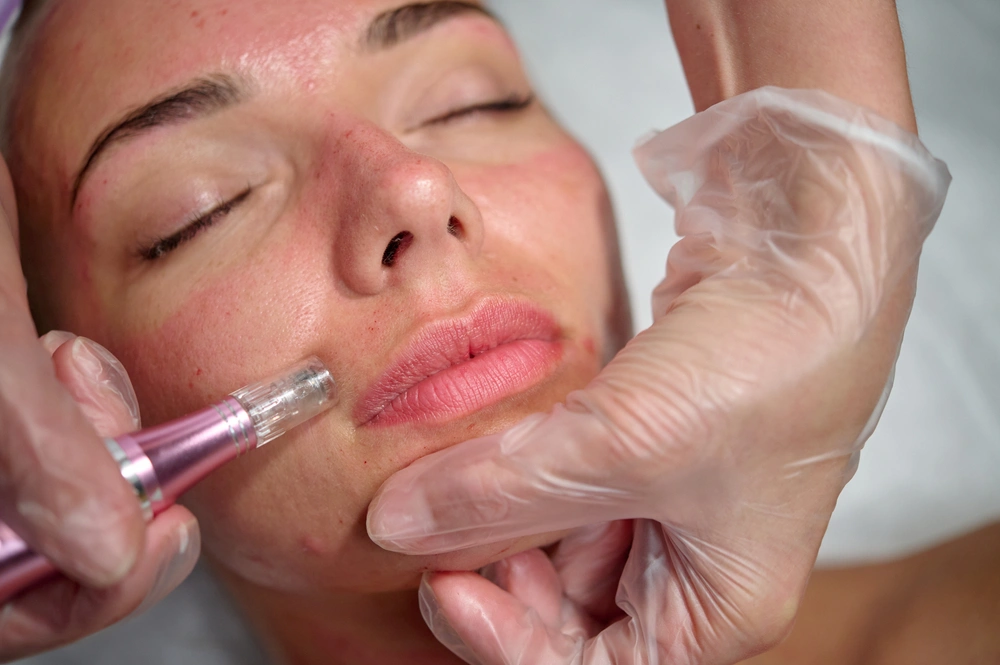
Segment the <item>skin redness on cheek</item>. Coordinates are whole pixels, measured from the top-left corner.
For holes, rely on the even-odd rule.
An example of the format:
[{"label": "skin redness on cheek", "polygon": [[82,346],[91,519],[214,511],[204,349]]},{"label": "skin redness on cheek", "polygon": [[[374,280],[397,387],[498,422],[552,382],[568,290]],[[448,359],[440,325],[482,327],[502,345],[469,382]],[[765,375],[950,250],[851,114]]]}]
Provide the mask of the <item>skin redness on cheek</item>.
[{"label": "skin redness on cheek", "polygon": [[[207,285],[177,301],[169,311],[158,310],[151,320],[134,316],[130,332],[118,334],[113,351],[119,354],[133,378],[145,419],[149,422],[157,422],[202,405],[274,369],[271,364],[294,360],[316,334],[318,320],[310,299],[286,287],[297,282],[272,271],[270,262],[255,272],[235,271],[212,277]],[[174,403],[165,403],[153,396],[174,395]],[[284,253],[276,251],[274,257],[280,265]],[[281,340],[281,348],[276,349],[274,340]],[[201,370],[198,381],[190,380]]]}]

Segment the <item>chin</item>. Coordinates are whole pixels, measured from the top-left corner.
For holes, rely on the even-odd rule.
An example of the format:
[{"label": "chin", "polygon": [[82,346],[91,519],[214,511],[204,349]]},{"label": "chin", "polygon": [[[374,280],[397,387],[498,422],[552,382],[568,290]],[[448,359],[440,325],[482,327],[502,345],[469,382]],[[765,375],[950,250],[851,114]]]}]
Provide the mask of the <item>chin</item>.
[{"label": "chin", "polygon": [[272,544],[268,550],[254,546],[248,547],[246,541],[235,545],[218,541],[218,534],[206,534],[206,540],[214,545],[206,547],[206,555],[216,567],[223,567],[231,580],[292,594],[319,595],[345,593],[383,593],[417,588],[424,573],[435,571],[473,571],[525,550],[551,545],[563,537],[566,532],[553,532],[507,540],[454,552],[429,556],[412,556],[384,550],[369,539],[365,525],[366,509],[346,531],[340,522],[340,512],[332,509],[329,524],[308,526],[299,523],[296,535],[286,534],[287,542]]}]

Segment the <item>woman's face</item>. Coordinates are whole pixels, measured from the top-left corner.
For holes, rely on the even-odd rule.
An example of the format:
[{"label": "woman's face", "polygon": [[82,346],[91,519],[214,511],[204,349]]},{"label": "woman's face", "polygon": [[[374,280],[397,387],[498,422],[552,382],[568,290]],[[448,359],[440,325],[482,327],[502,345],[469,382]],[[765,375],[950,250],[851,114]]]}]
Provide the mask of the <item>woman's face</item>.
[{"label": "woman's face", "polygon": [[414,584],[420,571],[435,567],[475,567],[529,543],[507,543],[463,556],[414,558],[383,552],[368,540],[364,525],[368,503],[386,477],[419,457],[463,440],[499,430],[585,386],[628,332],[610,209],[601,179],[588,156],[535,101],[513,45],[501,26],[476,8],[446,1],[401,7],[398,0],[175,0],[80,0],[55,4],[43,14],[17,83],[9,155],[20,195],[25,265],[40,321],[100,340],[122,359],[133,378],[146,425],[183,414],[310,354],[319,355],[340,384],[339,406],[281,440],[217,472],[185,498],[200,520],[206,549],[218,562],[251,581],[287,590],[386,590]]}]

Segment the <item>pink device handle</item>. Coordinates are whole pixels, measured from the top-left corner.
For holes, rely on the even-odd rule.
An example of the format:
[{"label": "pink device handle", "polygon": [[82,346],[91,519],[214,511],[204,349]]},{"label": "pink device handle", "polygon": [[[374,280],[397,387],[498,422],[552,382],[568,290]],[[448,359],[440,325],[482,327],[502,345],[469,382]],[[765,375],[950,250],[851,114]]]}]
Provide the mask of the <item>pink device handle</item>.
[{"label": "pink device handle", "polygon": [[[133,487],[147,521],[173,504],[180,495],[224,463],[244,454],[257,446],[257,435],[250,416],[236,398],[229,397],[219,403],[184,417],[147,429],[106,440],[107,447],[119,465],[122,475]],[[15,595],[56,574],[58,570],[44,557],[36,553],[8,526],[0,521],[0,603],[4,603]]]}]

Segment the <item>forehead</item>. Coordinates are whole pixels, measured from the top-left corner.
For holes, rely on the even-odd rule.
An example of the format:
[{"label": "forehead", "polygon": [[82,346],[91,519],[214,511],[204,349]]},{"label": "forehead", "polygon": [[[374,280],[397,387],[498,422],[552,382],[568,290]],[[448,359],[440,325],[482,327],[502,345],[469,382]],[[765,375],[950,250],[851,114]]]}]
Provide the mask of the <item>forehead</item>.
[{"label": "forehead", "polygon": [[407,2],[400,0],[54,0],[39,21],[24,66],[14,131],[34,142],[30,147],[35,156],[46,155],[44,170],[65,186],[98,132],[122,113],[196,77],[223,71],[251,73],[254,78],[294,86],[334,74],[346,58],[358,52],[371,19]]}]

